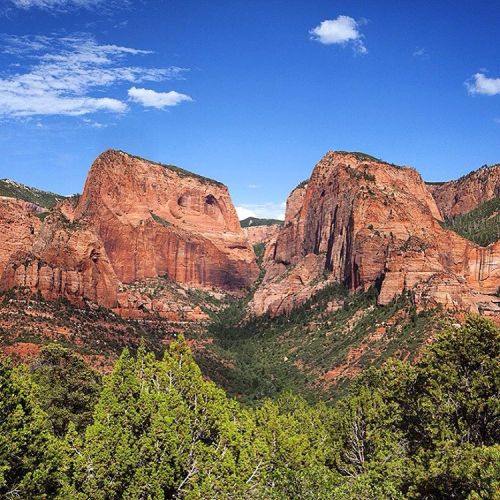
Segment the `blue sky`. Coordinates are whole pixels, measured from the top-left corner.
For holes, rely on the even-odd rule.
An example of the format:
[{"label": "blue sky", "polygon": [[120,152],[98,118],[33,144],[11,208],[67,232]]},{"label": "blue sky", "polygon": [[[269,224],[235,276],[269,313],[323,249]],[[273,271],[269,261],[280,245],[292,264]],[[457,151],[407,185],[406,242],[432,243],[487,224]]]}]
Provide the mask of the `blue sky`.
[{"label": "blue sky", "polygon": [[279,216],[289,190],[309,175],[315,163],[330,149],[363,151],[389,161],[416,167],[427,181],[453,179],[479,166],[500,161],[500,1],[411,1],[181,0],[2,0],[0,10],[0,149],[2,156],[0,176],[64,194],[80,192],[92,160],[105,149],[117,148],[157,161],[176,164],[226,183],[242,215]]}]

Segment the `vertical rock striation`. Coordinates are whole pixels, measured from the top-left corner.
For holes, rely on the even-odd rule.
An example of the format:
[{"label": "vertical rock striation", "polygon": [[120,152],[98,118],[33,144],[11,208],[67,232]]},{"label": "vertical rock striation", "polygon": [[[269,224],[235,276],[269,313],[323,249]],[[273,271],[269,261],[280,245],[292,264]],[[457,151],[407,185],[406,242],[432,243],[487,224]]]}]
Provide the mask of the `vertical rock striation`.
[{"label": "vertical rock striation", "polygon": [[485,309],[497,311],[498,307],[494,294],[500,284],[500,266],[499,243],[482,248],[441,227],[441,213],[418,173],[412,168],[395,166],[360,153],[329,152],[316,166],[307,185],[292,192],[288,201],[285,225],[278,236],[272,252],[266,254],[266,275],[250,306],[255,314],[269,313],[280,314],[303,302],[328,282],[336,281],[344,283],[350,290],[365,290],[374,285],[380,289],[379,303],[386,304],[398,294],[430,282],[435,285],[439,276],[453,277],[468,293],[459,293],[452,287],[432,294],[432,288],[420,292],[421,303],[442,303],[450,307],[462,307],[474,311]]},{"label": "vertical rock striation", "polygon": [[162,279],[179,286],[214,287],[232,292],[241,290],[251,285],[258,273],[253,253],[241,228],[226,186],[175,167],[158,164],[117,151],[110,150],[99,156],[91,167],[82,195],[78,198],[63,201],[56,207],[29,241],[20,244],[17,254],[5,249],[1,274],[0,286],[5,289],[15,286],[27,287],[49,298],[65,297],[75,302],[90,300],[128,316],[137,317],[154,312],[171,318],[170,304],[177,315],[178,307],[170,297],[143,297],[137,283]]}]

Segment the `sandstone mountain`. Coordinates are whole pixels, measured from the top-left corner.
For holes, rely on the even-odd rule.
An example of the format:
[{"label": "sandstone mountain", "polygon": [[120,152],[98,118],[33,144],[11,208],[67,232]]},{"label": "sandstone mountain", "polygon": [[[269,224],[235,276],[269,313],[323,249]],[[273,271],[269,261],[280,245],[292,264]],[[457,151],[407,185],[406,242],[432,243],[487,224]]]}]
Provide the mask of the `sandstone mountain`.
[{"label": "sandstone mountain", "polygon": [[441,183],[427,183],[428,190],[430,190],[443,217],[447,219],[469,212],[478,207],[485,202],[500,196],[500,164],[489,166],[484,166],[464,176],[457,180]]},{"label": "sandstone mountain", "polygon": [[283,224],[283,220],[273,219],[264,219],[252,217],[249,217],[239,222],[242,228],[247,237],[250,244],[254,245],[262,243],[267,243],[277,236],[280,229]]},{"label": "sandstone mountain", "polygon": [[41,223],[19,206],[24,218],[17,224],[6,224],[10,240],[18,240],[17,233],[22,232],[26,244],[10,244],[2,249],[1,288],[26,287],[50,299],[63,298],[79,303],[88,300],[112,309],[125,316],[139,317],[153,313],[169,319],[195,319],[205,317],[198,308],[192,311],[185,289],[191,287],[212,288],[230,292],[239,292],[252,284],[258,273],[254,255],[241,228],[226,186],[175,167],[155,163],[117,151],[107,151],[98,157],[90,170],[82,195],[60,202]]},{"label": "sandstone mountain", "polygon": [[285,223],[274,243],[267,248],[264,260],[266,274],[249,307],[257,316],[267,312],[274,315],[289,311],[301,304],[327,284],[335,281],[343,283],[351,290],[366,290],[373,285],[380,289],[379,304],[387,304],[399,294],[412,289],[419,307],[441,304],[448,308],[496,314],[500,311],[497,291],[500,284],[500,241],[483,248],[442,227],[442,214],[418,173],[412,168],[395,166],[361,153],[329,152],[316,166],[308,183],[295,189],[288,198]]},{"label": "sandstone mountain", "polygon": [[329,152],[316,166],[310,179],[295,188],[288,198],[284,225],[275,220],[262,224],[253,219],[242,229],[225,185],[172,166],[155,163],[118,151],[107,151],[98,157],[91,168],[81,196],[50,198],[58,204],[47,212],[37,203],[13,199],[43,193],[9,181],[3,184],[16,190],[0,200],[0,224],[4,237],[0,249],[0,288],[24,287],[49,299],[64,298],[76,303],[89,301],[111,309],[125,317],[139,318],[154,315],[174,321],[208,319],[197,303],[194,307],[190,289],[209,289],[213,292],[242,294],[254,284],[259,272],[251,245],[265,242],[264,277],[258,284],[249,305],[249,313],[278,315],[297,307],[329,283],[340,282],[352,291],[366,290],[374,285],[379,291],[379,305],[387,304],[399,294],[412,290],[419,308],[441,304],[450,309],[498,314],[500,242],[481,247],[443,227],[443,218],[477,206],[483,201],[498,195],[499,166],[483,168],[459,180],[437,186],[426,186],[415,169],[393,165],[361,153]]}]

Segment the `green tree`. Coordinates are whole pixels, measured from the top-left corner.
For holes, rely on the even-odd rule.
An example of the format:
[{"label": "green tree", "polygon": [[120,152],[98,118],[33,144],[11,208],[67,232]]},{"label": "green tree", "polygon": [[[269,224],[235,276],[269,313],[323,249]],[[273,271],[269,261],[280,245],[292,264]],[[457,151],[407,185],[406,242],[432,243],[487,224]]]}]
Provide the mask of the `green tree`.
[{"label": "green tree", "polygon": [[66,434],[70,421],[74,424],[78,432],[82,432],[91,421],[93,410],[98,399],[101,388],[101,377],[96,371],[88,367],[84,360],[72,351],[57,344],[51,344],[42,348],[37,358],[31,366],[32,378],[39,387],[37,397],[41,406],[48,415],[55,434],[61,437]]},{"label": "green tree", "polygon": [[410,492],[415,497],[439,498],[448,495],[458,498],[464,498],[475,495],[479,498],[491,498],[498,484],[499,471],[498,464],[500,429],[500,406],[498,396],[500,377],[499,355],[500,351],[500,330],[492,322],[478,316],[470,316],[461,328],[447,328],[428,349],[428,353],[417,367],[417,375],[412,392],[415,409],[411,415],[415,480]]},{"label": "green tree", "polygon": [[56,496],[65,483],[66,459],[64,446],[52,435],[46,415],[35,403],[33,388],[26,375],[16,370],[7,362],[0,359],[0,497],[44,498]]}]

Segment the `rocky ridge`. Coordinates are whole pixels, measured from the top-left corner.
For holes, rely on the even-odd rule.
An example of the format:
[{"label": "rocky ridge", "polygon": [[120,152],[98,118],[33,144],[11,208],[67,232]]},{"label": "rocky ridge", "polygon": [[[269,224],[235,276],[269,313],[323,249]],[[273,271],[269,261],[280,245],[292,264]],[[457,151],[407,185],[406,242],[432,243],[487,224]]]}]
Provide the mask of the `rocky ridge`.
[{"label": "rocky ridge", "polygon": [[427,183],[428,188],[432,194],[443,217],[447,219],[469,212],[478,207],[483,203],[496,197],[500,197],[500,164],[489,166],[484,166],[464,176],[457,180],[441,183]]},{"label": "rocky ridge", "polygon": [[316,166],[308,183],[293,191],[288,199],[285,223],[273,244],[267,248],[264,260],[265,276],[250,304],[250,311],[258,316],[265,312],[276,315],[289,311],[302,303],[328,283],[337,281],[345,284],[351,291],[362,290],[375,286],[380,289],[379,304],[386,304],[405,291],[414,290],[420,308],[440,304],[447,308],[496,314],[500,312],[497,290],[500,284],[500,242],[480,247],[441,226],[442,217],[439,208],[416,170],[392,165],[361,153],[328,152]]},{"label": "rocky ridge", "polygon": [[[27,288],[49,299],[65,298],[76,303],[88,300],[114,310],[125,317],[141,317],[153,314],[173,320],[184,319],[207,319],[199,308],[191,308],[186,290],[192,287],[211,288],[229,292],[239,292],[252,284],[258,273],[254,255],[241,229],[226,186],[175,167],[158,164],[117,151],[110,150],[99,156],[92,166],[81,196],[63,201],[41,222],[33,229],[30,239],[21,245],[4,250],[0,287],[4,290],[14,287]],[[27,221],[21,229],[26,233]],[[18,228],[12,227],[11,231],[14,235]]]}]

